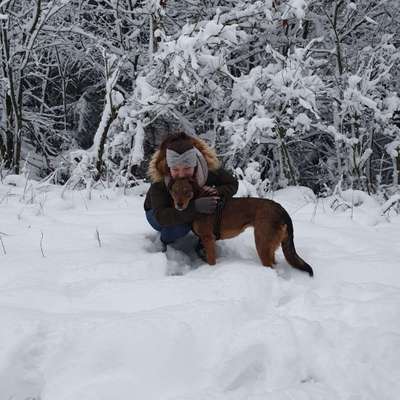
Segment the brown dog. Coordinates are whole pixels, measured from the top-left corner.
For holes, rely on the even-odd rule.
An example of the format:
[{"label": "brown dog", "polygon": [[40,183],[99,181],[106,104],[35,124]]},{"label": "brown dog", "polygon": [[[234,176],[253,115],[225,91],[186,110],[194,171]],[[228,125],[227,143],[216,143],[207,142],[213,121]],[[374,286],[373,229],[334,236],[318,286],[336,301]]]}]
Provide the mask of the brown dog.
[{"label": "brown dog", "polygon": [[[257,251],[263,265],[271,267],[275,264],[275,252],[281,244],[283,253],[288,263],[295,268],[307,272],[313,277],[313,270],[296,252],[293,240],[293,226],[291,218],[281,205],[271,200],[250,197],[248,198],[234,198],[227,200],[222,211],[220,227],[220,239],[232,238],[238,235],[248,227],[254,227],[255,242]],[[193,221],[192,228],[195,233],[200,239],[204,247],[208,264],[215,265],[216,261],[214,226],[216,216],[204,214]],[[191,199],[201,197],[201,190],[195,181],[186,178],[182,178],[171,182],[169,186],[169,190],[177,210],[182,210],[186,209]]]}]

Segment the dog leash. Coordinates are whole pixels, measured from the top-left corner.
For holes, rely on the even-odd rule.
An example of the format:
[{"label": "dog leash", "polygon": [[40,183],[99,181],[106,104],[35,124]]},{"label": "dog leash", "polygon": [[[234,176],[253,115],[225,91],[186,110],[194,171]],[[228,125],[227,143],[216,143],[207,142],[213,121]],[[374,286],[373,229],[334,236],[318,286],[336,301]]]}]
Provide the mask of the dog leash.
[{"label": "dog leash", "polygon": [[224,198],[220,198],[217,203],[217,207],[216,208],[214,224],[213,231],[215,238],[215,240],[219,240],[221,235],[220,234],[220,230],[222,218],[222,212],[225,205],[225,200]]}]

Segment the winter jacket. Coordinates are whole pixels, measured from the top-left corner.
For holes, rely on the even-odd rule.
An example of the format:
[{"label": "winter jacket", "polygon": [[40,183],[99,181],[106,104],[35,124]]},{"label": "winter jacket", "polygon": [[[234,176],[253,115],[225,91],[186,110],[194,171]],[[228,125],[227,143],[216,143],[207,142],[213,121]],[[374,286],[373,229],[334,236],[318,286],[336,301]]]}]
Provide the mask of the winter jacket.
[{"label": "winter jacket", "polygon": [[[195,210],[193,201],[190,202],[188,207],[183,211],[177,211],[174,207],[172,198],[169,193],[165,183],[165,177],[168,176],[168,169],[165,159],[162,158],[160,152],[156,151],[150,162],[148,173],[152,183],[146,195],[144,206],[145,210],[153,209],[155,212],[155,216],[160,225],[165,226],[187,223],[191,223],[199,214]],[[238,182],[234,176],[220,167],[215,151],[208,146],[202,139],[194,138],[194,146],[198,148],[203,155],[207,163],[208,169],[208,176],[205,185],[215,187],[220,197],[226,198],[230,198],[237,192],[238,186]]]}]

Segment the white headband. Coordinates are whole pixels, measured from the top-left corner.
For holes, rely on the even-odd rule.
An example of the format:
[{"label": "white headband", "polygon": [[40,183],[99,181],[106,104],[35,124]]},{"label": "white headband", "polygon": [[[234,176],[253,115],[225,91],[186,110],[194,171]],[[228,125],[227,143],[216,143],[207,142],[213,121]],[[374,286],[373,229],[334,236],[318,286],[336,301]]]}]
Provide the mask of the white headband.
[{"label": "white headband", "polygon": [[181,165],[189,167],[195,167],[197,164],[196,148],[192,148],[188,150],[181,154],[178,153],[173,150],[169,149],[166,150],[166,159],[168,167],[173,168],[179,165]]}]

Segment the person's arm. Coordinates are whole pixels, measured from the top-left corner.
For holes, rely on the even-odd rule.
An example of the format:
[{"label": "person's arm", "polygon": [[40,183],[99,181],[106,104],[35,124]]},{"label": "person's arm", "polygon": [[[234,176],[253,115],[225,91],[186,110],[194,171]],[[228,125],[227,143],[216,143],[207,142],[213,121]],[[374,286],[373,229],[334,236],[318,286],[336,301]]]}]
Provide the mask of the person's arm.
[{"label": "person's arm", "polygon": [[219,196],[225,198],[225,199],[230,198],[237,192],[238,188],[238,181],[232,174],[225,170],[221,168],[213,173],[214,177],[210,183],[214,186],[217,191]]},{"label": "person's arm", "polygon": [[186,209],[182,211],[179,211],[174,208],[171,202],[171,198],[163,182],[151,184],[150,190],[151,206],[154,211],[154,214],[157,221],[161,226],[167,226],[180,224],[191,223],[195,219],[196,213],[193,201],[191,201]]}]

